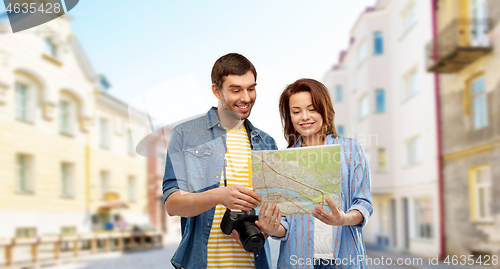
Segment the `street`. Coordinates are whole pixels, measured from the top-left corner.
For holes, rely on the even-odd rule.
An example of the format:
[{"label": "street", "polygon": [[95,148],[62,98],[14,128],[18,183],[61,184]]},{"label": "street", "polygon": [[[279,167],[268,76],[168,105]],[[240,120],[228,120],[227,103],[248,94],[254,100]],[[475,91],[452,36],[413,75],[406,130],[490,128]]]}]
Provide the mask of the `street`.
[{"label": "street", "polygon": [[55,269],[132,269],[139,268],[143,269],[154,268],[173,268],[170,262],[170,260],[174,253],[177,245],[168,245],[160,249],[155,249],[138,252],[126,253],[116,253],[102,254],[97,257],[87,260],[69,264],[65,264],[53,267]]},{"label": "street", "polygon": [[[69,264],[63,264],[51,268],[58,269],[110,269],[161,268],[173,268],[170,262],[170,260],[176,250],[177,244],[167,244],[164,248],[130,253],[115,253],[101,254],[90,259]],[[420,258],[407,255],[394,253],[380,248],[373,248],[368,247],[368,259],[371,259],[371,265],[369,262],[369,268],[436,268],[473,268],[475,267],[445,265],[441,262],[437,265],[429,265],[426,259],[422,259],[420,263],[418,262]],[[276,264],[279,246],[279,241],[271,240],[272,263],[274,268],[276,268]],[[401,265],[397,265],[399,258]],[[388,265],[389,261],[393,265]]]}]

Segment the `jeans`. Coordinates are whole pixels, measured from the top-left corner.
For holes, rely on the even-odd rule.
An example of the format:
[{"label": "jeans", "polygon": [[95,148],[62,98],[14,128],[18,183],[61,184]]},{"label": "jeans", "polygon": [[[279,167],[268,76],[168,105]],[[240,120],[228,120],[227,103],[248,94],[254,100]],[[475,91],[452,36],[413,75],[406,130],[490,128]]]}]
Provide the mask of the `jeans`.
[{"label": "jeans", "polygon": [[314,269],[335,269],[337,268],[335,262],[335,260],[319,259],[315,259],[314,262]]}]

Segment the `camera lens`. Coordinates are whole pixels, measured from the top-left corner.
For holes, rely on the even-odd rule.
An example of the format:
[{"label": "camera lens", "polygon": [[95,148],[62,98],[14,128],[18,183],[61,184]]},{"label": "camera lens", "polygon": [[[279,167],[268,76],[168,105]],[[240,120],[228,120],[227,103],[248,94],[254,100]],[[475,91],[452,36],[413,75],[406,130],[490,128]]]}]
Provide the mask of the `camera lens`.
[{"label": "camera lens", "polygon": [[240,236],[240,240],[245,250],[249,252],[255,253],[259,251],[263,246],[265,242],[265,239],[263,235],[253,222],[249,221],[242,221],[236,228]]}]

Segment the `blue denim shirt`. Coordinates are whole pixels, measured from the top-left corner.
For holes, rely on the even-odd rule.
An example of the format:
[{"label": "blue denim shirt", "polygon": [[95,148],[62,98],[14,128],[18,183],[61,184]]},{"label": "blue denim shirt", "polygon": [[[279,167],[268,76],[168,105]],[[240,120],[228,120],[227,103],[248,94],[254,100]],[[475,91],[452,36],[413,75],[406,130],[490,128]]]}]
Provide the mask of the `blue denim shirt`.
[{"label": "blue denim shirt", "polygon": [[[173,193],[180,190],[191,192],[200,192],[219,187],[226,150],[226,131],[220,122],[217,112],[217,108],[212,107],[206,115],[180,124],[173,129],[167,152],[165,172],[163,180],[163,202]],[[207,268],[207,245],[215,211],[215,207],[197,216],[186,218],[181,218],[181,225],[182,239],[171,261],[175,268]],[[245,126],[248,133],[252,150],[276,150],[277,146],[273,138],[264,132],[254,127],[249,120],[245,120]],[[256,269],[265,268],[271,268],[271,261],[269,245],[266,240],[264,248],[254,255]]]}]

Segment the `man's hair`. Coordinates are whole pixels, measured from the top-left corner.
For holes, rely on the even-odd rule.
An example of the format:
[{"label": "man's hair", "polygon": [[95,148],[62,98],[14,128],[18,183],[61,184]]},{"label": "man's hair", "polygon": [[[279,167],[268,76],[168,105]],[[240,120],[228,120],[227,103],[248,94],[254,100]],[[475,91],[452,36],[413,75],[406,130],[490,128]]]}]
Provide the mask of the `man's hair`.
[{"label": "man's hair", "polygon": [[224,77],[231,75],[236,75],[241,76],[245,74],[250,70],[253,74],[256,82],[257,77],[257,73],[255,68],[253,64],[245,57],[237,53],[229,53],[219,58],[215,63],[212,70],[211,76],[212,82],[218,89],[222,89],[222,85],[224,81]]},{"label": "man's hair", "polygon": [[290,97],[294,94],[302,92],[308,92],[311,94],[312,104],[317,112],[323,117],[322,135],[332,135],[334,138],[338,136],[335,128],[334,121],[335,112],[327,88],[320,82],[313,79],[299,79],[285,89],[280,96],[279,105],[279,110],[284,133],[285,138],[287,141],[289,146],[294,145],[295,141],[300,135],[295,129],[291,120],[290,107],[289,108]]}]

